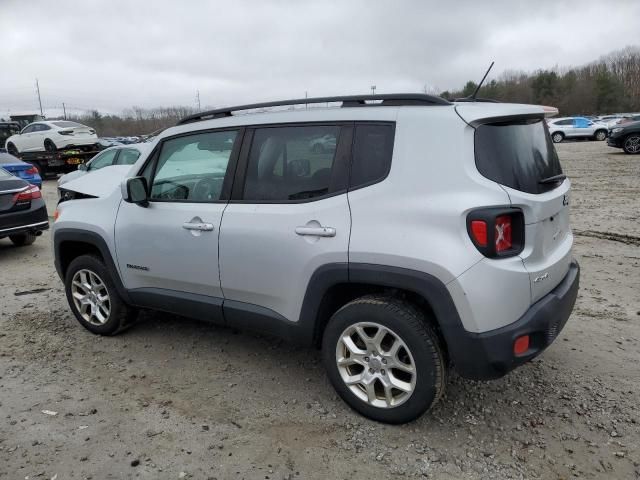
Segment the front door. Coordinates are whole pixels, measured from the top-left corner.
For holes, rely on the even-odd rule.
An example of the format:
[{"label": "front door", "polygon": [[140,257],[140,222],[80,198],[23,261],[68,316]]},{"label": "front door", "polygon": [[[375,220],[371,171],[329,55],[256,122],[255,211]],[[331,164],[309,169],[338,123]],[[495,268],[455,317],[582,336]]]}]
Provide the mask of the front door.
[{"label": "front door", "polygon": [[225,130],[177,136],[162,141],[141,173],[149,182],[149,203],[147,207],[122,202],[117,216],[115,238],[118,264],[125,287],[135,294],[149,294],[205,302],[222,298],[218,266],[218,240],[221,218],[227,203],[223,190],[225,180],[230,174],[240,139],[239,130]]},{"label": "front door", "polygon": [[231,201],[225,211],[221,227],[220,244],[220,273],[225,300],[224,307],[225,319],[232,324],[243,324],[251,314],[259,313],[263,317],[283,318],[293,322],[298,321],[305,292],[311,277],[320,266],[328,264],[343,265],[346,273],[350,227],[350,213],[346,193],[352,126],[336,124],[261,127],[248,134],[238,168],[238,175]]}]

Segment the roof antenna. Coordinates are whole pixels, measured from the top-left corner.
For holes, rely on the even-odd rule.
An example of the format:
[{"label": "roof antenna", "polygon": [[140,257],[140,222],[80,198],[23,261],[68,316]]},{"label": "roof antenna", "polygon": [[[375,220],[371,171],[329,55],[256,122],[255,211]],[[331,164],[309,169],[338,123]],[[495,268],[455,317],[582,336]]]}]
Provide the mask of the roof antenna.
[{"label": "roof antenna", "polygon": [[476,97],[488,74],[492,68],[495,62],[493,61],[492,61],[489,67],[484,75],[482,79],[473,93],[469,98],[474,101],[475,101]]}]

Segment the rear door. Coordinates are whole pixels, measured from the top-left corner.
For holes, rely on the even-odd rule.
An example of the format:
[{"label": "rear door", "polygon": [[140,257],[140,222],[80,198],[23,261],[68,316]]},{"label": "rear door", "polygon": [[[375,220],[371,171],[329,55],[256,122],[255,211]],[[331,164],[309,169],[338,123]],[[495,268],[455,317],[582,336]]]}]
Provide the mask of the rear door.
[{"label": "rear door", "polygon": [[222,296],[218,266],[218,237],[221,218],[228,200],[241,134],[240,128],[192,133],[163,139],[142,171],[150,186],[149,204],[146,208],[135,204],[122,202],[119,208],[115,228],[115,236],[118,265],[126,288],[131,289],[133,296],[153,295],[222,305]]},{"label": "rear door", "polygon": [[480,173],[502,185],[510,197],[511,205],[522,209],[525,221],[525,247],[520,256],[530,276],[533,303],[555,287],[566,276],[571,260],[572,235],[569,227],[570,181],[563,177],[560,163],[543,118],[525,118],[521,120],[510,120],[505,122],[479,125],[476,129],[475,138],[476,165]]},{"label": "rear door", "polygon": [[[224,306],[225,318],[229,323],[240,325],[248,321],[248,312],[260,312],[259,318],[272,317],[298,321],[304,296],[311,277],[320,266],[331,264],[343,268],[346,280],[350,226],[350,213],[347,199],[348,167],[353,129],[351,124],[323,123],[298,125],[257,127],[251,130],[244,145],[232,196],[222,221],[220,239],[220,272],[225,301]],[[323,148],[316,147],[321,141]]]}]

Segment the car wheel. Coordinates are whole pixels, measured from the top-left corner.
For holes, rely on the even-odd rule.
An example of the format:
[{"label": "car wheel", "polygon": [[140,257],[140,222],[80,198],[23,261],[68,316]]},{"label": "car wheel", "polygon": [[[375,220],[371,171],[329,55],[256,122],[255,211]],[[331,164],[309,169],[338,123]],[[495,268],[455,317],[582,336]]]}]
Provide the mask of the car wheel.
[{"label": "car wheel", "polygon": [[30,245],[34,243],[37,237],[35,234],[31,233],[22,233],[24,234],[10,235],[9,238],[14,245],[19,246],[26,246]]},{"label": "car wheel", "polygon": [[127,305],[120,296],[107,269],[101,259],[92,255],[83,255],[76,258],[70,263],[65,276],[65,290],[69,305],[73,313],[80,324],[93,333],[103,335],[114,335],[131,325],[137,316],[137,310]]},{"label": "car wheel", "polygon": [[7,146],[7,152],[12,155],[17,157],[19,154],[17,147],[12,143],[8,143]]},{"label": "car wheel", "polygon": [[552,136],[552,139],[554,143],[559,143],[563,141],[564,137],[564,135],[563,134],[559,132],[555,132]]},{"label": "car wheel", "polygon": [[437,336],[429,325],[424,314],[406,302],[391,297],[365,296],[346,304],[333,315],[324,332],[322,346],[323,360],[330,380],[337,392],[347,404],[362,415],[377,421],[396,424],[412,421],[431,408],[439,399],[444,392],[446,380],[446,369],[442,349]]},{"label": "car wheel", "polygon": [[57,148],[52,140],[48,139],[45,139],[44,144],[45,151],[49,152],[50,153],[55,153],[57,150]]},{"label": "car wheel", "polygon": [[602,141],[606,139],[607,137],[607,132],[603,130],[598,130],[595,134],[594,138],[598,141]]},{"label": "car wheel", "polygon": [[624,151],[628,154],[640,154],[640,134],[631,134],[625,138],[623,146]]}]

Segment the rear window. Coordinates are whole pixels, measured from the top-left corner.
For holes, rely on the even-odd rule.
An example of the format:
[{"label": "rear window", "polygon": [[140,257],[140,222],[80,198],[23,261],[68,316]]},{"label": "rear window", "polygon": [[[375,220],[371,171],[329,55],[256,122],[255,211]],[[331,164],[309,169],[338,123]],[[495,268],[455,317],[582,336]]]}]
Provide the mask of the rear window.
[{"label": "rear window", "polygon": [[69,121],[56,121],[51,123],[60,128],[71,128],[82,127],[84,126],[80,124],[75,122]]},{"label": "rear window", "polygon": [[546,192],[558,186],[554,183],[540,184],[540,180],[561,174],[562,171],[558,157],[544,121],[536,119],[519,122],[512,122],[485,124],[477,127],[475,134],[475,153],[477,169],[483,176],[498,183],[520,191],[536,194]]}]

